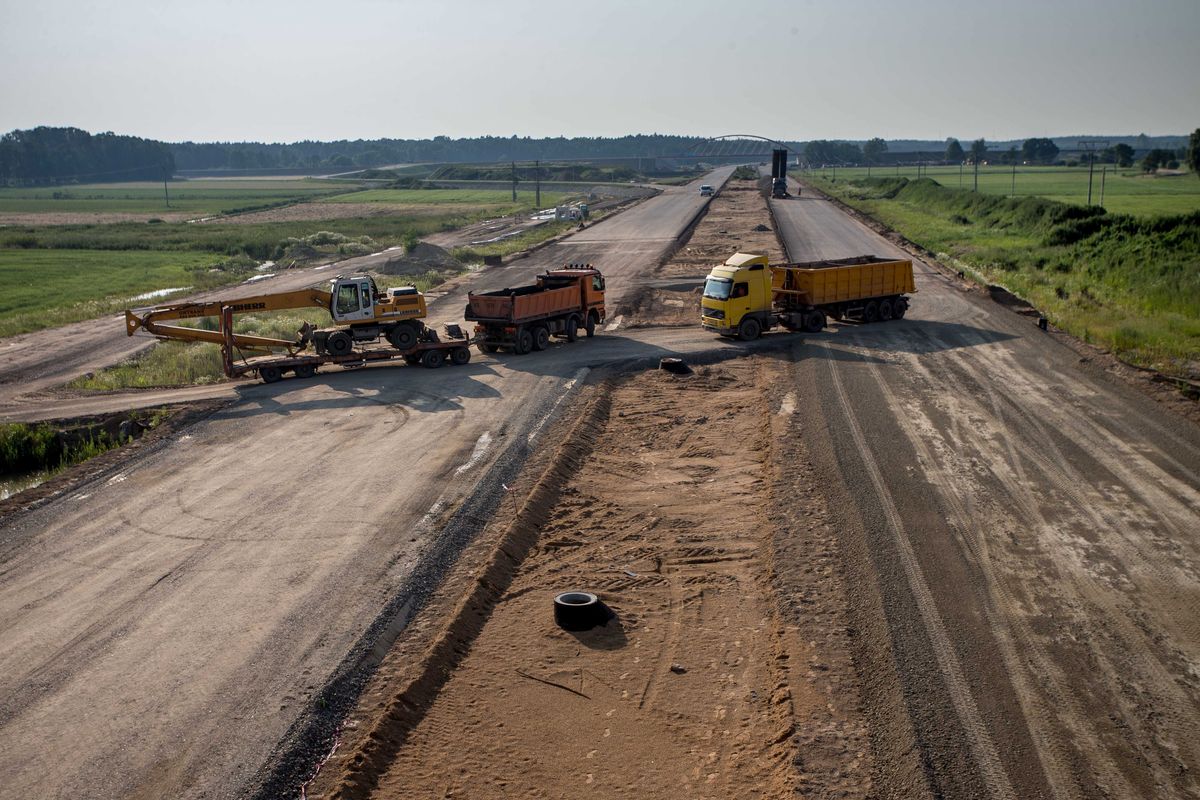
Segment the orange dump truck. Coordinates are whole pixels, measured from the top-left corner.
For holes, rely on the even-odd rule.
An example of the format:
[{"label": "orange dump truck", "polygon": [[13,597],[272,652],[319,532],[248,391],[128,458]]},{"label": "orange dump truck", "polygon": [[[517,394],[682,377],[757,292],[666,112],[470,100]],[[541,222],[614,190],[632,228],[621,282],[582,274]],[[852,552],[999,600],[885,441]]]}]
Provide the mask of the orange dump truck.
[{"label": "orange dump truck", "polygon": [[476,343],[484,353],[494,353],[504,347],[519,355],[547,348],[551,336],[559,336],[575,342],[581,329],[590,337],[605,318],[604,293],[605,287],[603,275],[589,265],[572,265],[564,269],[548,270],[532,285],[481,293],[470,292],[463,318],[476,323]]},{"label": "orange dump truck", "polygon": [[865,256],[836,260],[770,265],[765,255],[737,253],[720,266],[714,267],[707,278],[701,302],[702,326],[723,335],[751,340],[775,326],[810,332],[821,331],[830,317],[836,320],[852,319],[868,323],[903,318],[910,304],[907,295],[916,292],[911,261]]}]

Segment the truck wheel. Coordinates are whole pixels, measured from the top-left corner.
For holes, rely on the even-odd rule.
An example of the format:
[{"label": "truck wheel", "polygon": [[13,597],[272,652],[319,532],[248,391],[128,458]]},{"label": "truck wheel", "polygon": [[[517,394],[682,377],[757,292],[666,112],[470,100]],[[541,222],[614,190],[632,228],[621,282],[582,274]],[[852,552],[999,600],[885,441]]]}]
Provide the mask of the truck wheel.
[{"label": "truck wheel", "polygon": [[898,320],[903,319],[908,308],[908,303],[907,299],[902,297],[896,299],[893,304],[893,318]]},{"label": "truck wheel", "polygon": [[528,329],[520,328],[515,335],[515,344],[513,348],[513,353],[517,355],[526,355],[533,349],[533,337],[531,333]]},{"label": "truck wheel", "polygon": [[258,370],[260,378],[266,383],[273,383],[279,381],[282,377],[282,372],[280,368],[276,366],[264,366]]},{"label": "truck wheel", "polygon": [[470,349],[464,345],[451,350],[450,354],[450,358],[452,365],[461,366],[469,363],[471,356]]},{"label": "truck wheel", "polygon": [[597,323],[597,319],[595,313],[590,313],[585,324],[585,332],[587,337],[590,338],[594,336]]},{"label": "truck wheel", "polygon": [[862,313],[862,321],[865,323],[873,323],[879,320],[879,306],[877,302],[871,299],[864,307]]},{"label": "truck wheel", "polygon": [[328,336],[326,340],[326,348],[329,353],[334,356],[342,356],[349,355],[353,349],[353,339],[349,334],[343,331],[336,331]]},{"label": "truck wheel", "polygon": [[387,330],[386,337],[389,343],[395,348],[399,350],[408,350],[417,344],[418,334],[415,328],[409,324],[399,324]]},{"label": "truck wheel", "polygon": [[881,321],[889,321],[893,318],[894,310],[893,304],[890,300],[886,299],[879,303],[879,317]]},{"label": "truck wheel", "polygon": [[422,360],[422,354],[407,354],[403,356],[404,363],[413,366],[420,364]]},{"label": "truck wheel", "polygon": [[443,351],[439,349],[432,349],[424,352],[420,360],[421,365],[430,369],[435,369],[441,366],[445,359],[445,355]]},{"label": "truck wheel", "polygon": [[565,327],[565,337],[568,342],[575,342],[578,338],[579,319],[575,316],[570,316],[566,322]]},{"label": "truck wheel", "polygon": [[826,327],[826,321],[824,313],[819,310],[814,310],[806,313],[804,319],[802,330],[809,333],[818,333]]},{"label": "truck wheel", "polygon": [[533,329],[533,350],[542,351],[546,349],[550,342],[550,337],[548,329],[544,325],[539,325]]},{"label": "truck wheel", "polygon": [[498,352],[499,348],[497,345],[484,343],[480,342],[478,346],[481,351],[486,354],[493,354]]},{"label": "truck wheel", "polygon": [[297,378],[305,379],[312,378],[316,372],[316,366],[312,364],[302,364],[294,367],[294,373]]},{"label": "truck wheel", "polygon": [[758,338],[761,332],[761,326],[757,319],[750,317],[746,317],[740,324],[738,330],[738,338],[744,341],[752,341]]}]

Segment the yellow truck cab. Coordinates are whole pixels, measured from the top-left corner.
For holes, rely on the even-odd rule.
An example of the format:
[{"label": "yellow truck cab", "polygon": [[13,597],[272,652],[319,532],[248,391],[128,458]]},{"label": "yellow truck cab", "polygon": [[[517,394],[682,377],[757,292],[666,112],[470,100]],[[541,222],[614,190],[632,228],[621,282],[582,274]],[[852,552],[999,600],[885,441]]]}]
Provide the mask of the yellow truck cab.
[{"label": "yellow truck cab", "polygon": [[734,336],[749,341],[777,325],[793,331],[819,332],[825,327],[827,318],[856,320],[867,323],[903,318],[910,304],[905,294],[915,292],[911,260],[887,259],[869,255],[841,259],[770,266],[766,255],[736,253],[722,265],[714,267],[707,277],[701,301],[702,327],[725,336]]}]

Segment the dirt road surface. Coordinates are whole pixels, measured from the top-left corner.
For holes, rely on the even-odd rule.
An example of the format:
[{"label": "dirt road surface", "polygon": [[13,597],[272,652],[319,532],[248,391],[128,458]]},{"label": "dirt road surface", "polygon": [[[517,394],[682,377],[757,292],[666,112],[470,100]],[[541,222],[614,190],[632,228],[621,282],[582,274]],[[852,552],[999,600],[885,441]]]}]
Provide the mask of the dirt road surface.
[{"label": "dirt road surface", "polygon": [[[882,614],[888,635],[862,639],[864,663],[890,653],[931,788],[939,797],[1190,798],[1200,796],[1200,448],[1198,428],[1104,374],[1033,322],[917,262],[918,291],[906,320],[873,325],[838,325],[795,346],[792,384],[811,421],[803,437],[840,530],[851,579],[879,589],[878,608],[865,599],[855,608],[863,630]],[[806,190],[802,198],[772,202],[791,258],[803,260],[864,254],[901,255],[891,244]]]},{"label": "dirt road surface", "polygon": [[[480,359],[467,367],[430,372],[400,368],[331,373],[310,381],[286,381],[258,390],[118,473],[102,476],[67,496],[0,525],[0,745],[6,753],[0,797],[227,797],[262,788],[272,775],[267,760],[309,733],[306,711],[335,713],[353,693],[355,672],[375,655],[439,575],[453,539],[439,530],[464,498],[472,498],[467,520],[483,521],[552,415],[563,410],[588,361],[583,352],[603,338],[553,348],[537,358]],[[480,275],[488,288],[523,283],[539,270],[580,259],[604,266],[615,299],[654,264],[704,204],[693,185],[668,191],[532,258]],[[466,290],[462,286],[436,303],[437,315],[459,320]],[[653,358],[670,350],[625,339],[623,358]],[[111,339],[111,330],[96,328],[95,341]],[[459,536],[470,537],[470,525],[459,522]],[[703,181],[724,180],[728,170]]]}]

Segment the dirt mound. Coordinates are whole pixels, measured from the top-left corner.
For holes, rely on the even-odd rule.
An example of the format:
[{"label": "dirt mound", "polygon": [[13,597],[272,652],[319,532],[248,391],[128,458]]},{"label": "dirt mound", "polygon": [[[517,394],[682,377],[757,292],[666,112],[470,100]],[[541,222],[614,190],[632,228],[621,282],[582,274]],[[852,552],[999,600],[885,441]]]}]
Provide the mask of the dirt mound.
[{"label": "dirt mound", "polygon": [[461,270],[464,265],[445,249],[436,245],[424,242],[420,242],[412,249],[387,260],[380,270],[384,273],[391,275],[407,275],[420,274],[435,270]]}]

